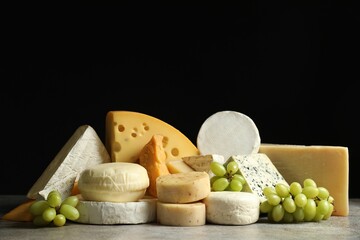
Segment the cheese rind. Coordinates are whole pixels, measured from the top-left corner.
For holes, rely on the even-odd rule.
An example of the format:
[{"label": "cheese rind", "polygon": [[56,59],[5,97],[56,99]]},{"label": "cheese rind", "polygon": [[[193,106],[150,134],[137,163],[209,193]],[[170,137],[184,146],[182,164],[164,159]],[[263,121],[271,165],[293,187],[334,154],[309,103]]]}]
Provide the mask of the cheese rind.
[{"label": "cheese rind", "polygon": [[303,181],[307,178],[312,178],[317,184],[317,186],[325,187],[334,199],[334,210],[333,215],[338,216],[348,216],[349,212],[349,199],[348,195],[349,183],[349,156],[347,147],[339,146],[319,146],[312,145],[308,146],[302,145],[272,144],[261,144],[259,152],[267,155],[286,180],[290,183],[295,181],[303,184]]},{"label": "cheese rind", "polygon": [[230,157],[227,162],[234,160],[238,163],[239,169],[240,174],[245,178],[246,182],[243,191],[256,193],[262,202],[266,200],[266,198],[263,193],[263,188],[267,186],[275,187],[276,183],[283,183],[289,185],[282,175],[276,168],[268,157],[268,156],[262,153],[255,153],[257,154],[238,155]]},{"label": "cheese rind", "polygon": [[77,129],[66,143],[47,167],[42,174],[27,193],[27,197],[33,199],[37,199],[39,198],[46,199],[48,193],[54,190],[58,190],[63,198],[65,198],[70,195],[73,188],[74,183],[79,176],[79,175],[85,168],[102,163],[110,162],[111,160],[109,155],[104,145],[93,128],[88,125],[82,125]]},{"label": "cheese rind", "polygon": [[260,211],[260,202],[258,197],[256,194],[247,192],[240,192],[224,191],[222,192],[211,192],[203,201],[206,206],[206,218],[207,222],[216,224],[231,225],[245,225],[255,223],[259,219]]},{"label": "cheese rind", "polygon": [[106,132],[105,145],[111,157],[112,161],[117,162],[137,162],[139,157],[140,152],[144,145],[149,142],[152,136],[156,134],[160,134],[164,136],[163,146],[166,152],[166,159],[168,160],[175,159],[190,155],[198,155],[199,152],[196,146],[182,133],[180,131],[169,124],[159,119],[142,113],[127,111],[109,111],[106,116]]},{"label": "cheese rind", "polygon": [[158,202],[157,203],[157,222],[162,225],[179,226],[198,226],[205,225],[206,221],[206,211],[205,204],[201,202],[189,203],[182,204],[168,203]]},{"label": "cheese rind", "polygon": [[184,162],[196,171],[202,171],[209,172],[210,170],[210,166],[211,162],[215,161],[220,163],[223,164],[225,163],[225,159],[222,155],[216,154],[210,154],[206,155],[202,155],[188,156],[182,158]]},{"label": "cheese rind", "polygon": [[159,176],[156,181],[157,193],[158,200],[161,202],[170,203],[186,203],[195,202],[200,200],[204,198],[211,192],[209,176],[206,172],[198,172],[194,171],[192,172],[170,174],[168,175]]},{"label": "cheese rind", "polygon": [[104,224],[133,224],[150,223],[156,221],[156,204],[157,200],[154,198],[145,198],[135,202],[118,203],[110,202],[84,201],[80,201],[76,207],[80,214],[79,218],[74,222],[89,224],[96,224],[100,225]]}]

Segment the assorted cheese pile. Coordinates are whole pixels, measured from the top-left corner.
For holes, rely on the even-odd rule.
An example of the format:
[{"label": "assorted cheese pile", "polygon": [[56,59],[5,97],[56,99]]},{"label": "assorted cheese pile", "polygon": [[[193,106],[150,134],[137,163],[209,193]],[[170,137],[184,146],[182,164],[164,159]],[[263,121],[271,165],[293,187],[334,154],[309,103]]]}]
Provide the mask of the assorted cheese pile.
[{"label": "assorted cheese pile", "polygon": [[[222,111],[214,114],[204,121],[199,131],[196,146],[183,134],[172,126],[156,118],[142,113],[127,111],[111,111],[106,114],[105,145],[100,139],[94,129],[88,125],[80,126],[52,161],[27,194],[27,201],[3,216],[4,220],[25,221],[33,221],[28,209],[33,202],[46,198],[51,191],[58,190],[63,199],[74,194],[80,198],[76,207],[81,215],[74,222],[89,224],[135,224],[155,222],[162,225],[183,226],[200,226],[205,224],[242,225],[256,223],[260,216],[260,203],[266,201],[262,190],[268,186],[274,186],[278,183],[302,182],[305,178],[312,178],[320,185],[327,188],[335,200],[333,216],[345,216],[349,215],[348,196],[348,148],[339,146],[312,146],[269,144],[261,143],[259,132],[252,119],[241,113],[233,111]],[[212,191],[210,180],[214,175],[210,169],[211,162],[225,164],[230,161],[238,162],[239,171],[246,181],[244,188],[241,192],[227,191]]]}]

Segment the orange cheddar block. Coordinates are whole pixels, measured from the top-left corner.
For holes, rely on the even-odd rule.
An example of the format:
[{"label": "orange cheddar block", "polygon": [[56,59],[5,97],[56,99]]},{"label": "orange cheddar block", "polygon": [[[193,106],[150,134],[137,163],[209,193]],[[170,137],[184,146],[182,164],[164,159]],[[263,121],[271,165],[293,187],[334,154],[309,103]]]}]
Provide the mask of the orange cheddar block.
[{"label": "orange cheddar block", "polygon": [[157,198],[156,181],[157,177],[170,174],[166,164],[166,154],[162,144],[164,136],[155,134],[150,140],[143,148],[140,153],[139,158],[139,164],[143,166],[147,171],[150,182],[147,190],[147,194]]},{"label": "orange cheddar block", "polygon": [[3,215],[2,219],[5,220],[11,221],[26,222],[31,221],[33,220],[33,216],[31,214],[29,210],[29,208],[31,205],[35,200],[33,199],[29,199],[27,200],[11,210],[4,215]]}]

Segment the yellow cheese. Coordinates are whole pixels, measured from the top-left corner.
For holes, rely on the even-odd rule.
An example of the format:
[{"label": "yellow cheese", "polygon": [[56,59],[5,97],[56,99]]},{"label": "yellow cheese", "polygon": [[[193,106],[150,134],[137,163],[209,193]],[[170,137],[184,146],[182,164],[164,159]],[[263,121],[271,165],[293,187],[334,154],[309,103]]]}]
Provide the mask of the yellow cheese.
[{"label": "yellow cheese", "polygon": [[160,134],[164,136],[163,145],[167,156],[167,160],[176,159],[186,156],[199,154],[197,147],[182,133],[177,129],[170,125],[154,117],[142,113],[127,111],[109,111],[106,116],[106,132],[105,145],[113,162],[137,162],[139,157],[140,152],[146,143],[148,143],[153,135]]},{"label": "yellow cheese", "polygon": [[170,173],[174,173],[189,172],[196,171],[193,169],[182,160],[184,159],[175,159],[173,160],[167,161],[166,165]]},{"label": "yellow cheese", "polygon": [[159,176],[156,181],[157,197],[160,202],[173,203],[186,203],[195,202],[203,199],[208,196],[211,190],[210,186],[209,175],[205,172],[200,172],[194,171],[192,172],[171,174],[167,175]]},{"label": "yellow cheese", "polygon": [[198,226],[205,225],[206,221],[206,207],[204,203],[200,202],[180,204],[170,203],[164,203],[157,201],[157,219],[158,223],[162,225],[177,226]]},{"label": "yellow cheese", "polygon": [[340,146],[313,146],[272,144],[262,144],[260,147],[259,152],[267,155],[278,170],[289,183],[296,181],[302,184],[304,179],[311,178],[320,186],[327,188],[334,200],[334,210],[333,215],[340,216],[346,216],[349,214],[348,191],[349,168],[348,155],[348,148]]}]

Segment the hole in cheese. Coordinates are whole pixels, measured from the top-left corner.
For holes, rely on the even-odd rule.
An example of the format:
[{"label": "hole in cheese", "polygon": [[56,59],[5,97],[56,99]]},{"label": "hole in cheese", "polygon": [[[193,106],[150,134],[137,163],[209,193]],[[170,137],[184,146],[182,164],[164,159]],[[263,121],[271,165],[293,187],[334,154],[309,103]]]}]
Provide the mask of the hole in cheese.
[{"label": "hole in cheese", "polygon": [[125,130],[125,129],[124,125],[119,125],[118,128],[119,133],[120,132],[124,132]]}]

